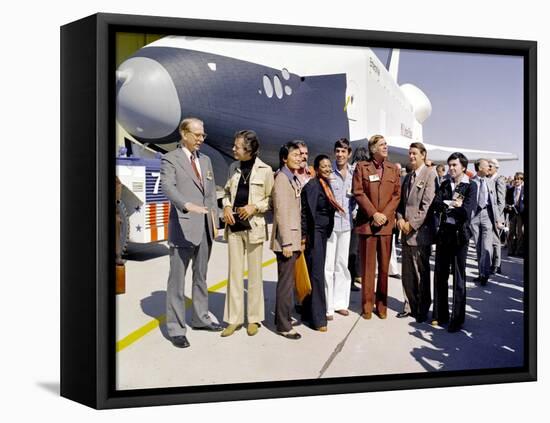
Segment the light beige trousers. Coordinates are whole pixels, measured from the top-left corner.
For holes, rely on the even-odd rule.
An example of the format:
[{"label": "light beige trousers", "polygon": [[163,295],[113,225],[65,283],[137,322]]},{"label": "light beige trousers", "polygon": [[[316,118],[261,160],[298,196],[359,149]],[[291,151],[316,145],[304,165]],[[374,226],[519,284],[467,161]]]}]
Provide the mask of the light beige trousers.
[{"label": "light beige trousers", "polygon": [[249,240],[248,231],[237,232],[233,233],[229,230],[228,235],[229,269],[229,275],[225,301],[224,316],[224,321],[230,324],[243,324],[245,311],[244,300],[244,284],[245,256],[246,254],[248,265],[247,315],[247,323],[259,323],[265,319],[262,269],[263,243],[250,244]]}]

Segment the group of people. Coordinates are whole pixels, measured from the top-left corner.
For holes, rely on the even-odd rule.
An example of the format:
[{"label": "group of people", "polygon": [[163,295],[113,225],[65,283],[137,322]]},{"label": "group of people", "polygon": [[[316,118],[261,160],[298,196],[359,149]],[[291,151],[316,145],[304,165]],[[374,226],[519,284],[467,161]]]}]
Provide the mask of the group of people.
[{"label": "group of people", "polygon": [[[171,203],[169,222],[170,271],[168,279],[166,325],[172,343],[177,347],[187,348],[184,288],[186,270],[192,262],[192,328],[220,332],[223,338],[246,326],[248,336],[256,335],[265,318],[262,267],[263,244],[270,238],[270,247],[276,256],[278,277],[276,289],[275,322],[277,333],[288,339],[301,339],[292,316],[295,305],[295,267],[300,255],[304,255],[312,288],[299,305],[302,323],[324,333],[335,314],[347,316],[354,275],[361,278],[361,317],[370,320],[374,314],[383,320],[387,318],[388,279],[391,259],[395,256],[393,235],[396,230],[401,234],[404,307],[396,317],[414,317],[418,323],[426,321],[432,301],[429,257],[436,244],[432,325],[447,325],[450,332],[458,331],[464,323],[466,299],[466,258],[469,241],[473,238],[477,251],[480,284],[486,284],[492,269],[500,272],[500,264],[493,263],[495,241],[504,225],[504,209],[510,214],[515,211],[514,248],[522,248],[523,236],[519,228],[524,218],[523,189],[517,182],[505,193],[506,206],[500,207],[499,178],[489,179],[489,160],[479,160],[475,162],[476,175],[467,175],[468,158],[457,152],[448,156],[448,173],[427,163],[427,150],[421,142],[410,144],[406,170],[403,174],[398,166],[388,161],[388,144],[382,135],[371,136],[367,146],[356,149],[352,163],[350,142],[344,138],[335,141],[332,158],[324,154],[317,156],[309,168],[307,144],[298,140],[289,142],[279,149],[280,165],[276,172],[259,158],[260,139],[253,130],[238,131],[234,137],[233,154],[236,161],[230,166],[223,199],[224,237],[228,242],[229,272],[223,320],[228,324],[224,327],[211,319],[208,310],[207,265],[217,228],[218,211],[211,159],[198,151],[206,138],[203,122],[196,118],[185,118],[180,125],[180,147],[162,157],[161,186]],[[451,311],[448,304],[448,278],[453,273],[453,295]],[[269,237],[266,214],[271,209],[273,217],[272,231]],[[244,262],[248,263],[248,285],[245,305]]]}]

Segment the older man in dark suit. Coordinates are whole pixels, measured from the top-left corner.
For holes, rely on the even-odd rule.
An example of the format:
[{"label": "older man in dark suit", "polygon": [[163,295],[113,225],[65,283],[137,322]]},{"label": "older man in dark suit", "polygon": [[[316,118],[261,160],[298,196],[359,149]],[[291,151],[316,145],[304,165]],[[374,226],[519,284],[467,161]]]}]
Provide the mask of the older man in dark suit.
[{"label": "older man in dark suit", "polygon": [[184,349],[190,345],[186,337],[185,300],[185,276],[189,263],[193,261],[192,294],[193,305],[192,324],[193,329],[221,331],[222,327],[211,320],[208,309],[208,294],[206,281],[207,267],[218,219],[218,214],[214,176],[211,162],[207,155],[199,153],[200,146],[206,137],[202,121],[196,118],[186,118],[181,123],[179,128],[181,139],[179,147],[162,157],[161,178],[162,188],[171,203],[168,228],[168,242],[170,249],[170,271],[168,280],[166,304],[167,308],[166,319],[167,330],[174,346]]},{"label": "older man in dark suit", "polygon": [[429,259],[431,252],[431,246],[434,241],[435,231],[435,223],[430,208],[436,192],[436,175],[430,167],[426,166],[425,161],[427,153],[425,147],[422,143],[417,142],[410,144],[409,153],[409,160],[412,171],[404,178],[401,190],[402,195],[397,211],[397,225],[402,234],[402,281],[405,294],[405,298],[403,311],[397,314],[398,319],[410,315],[416,318],[417,322],[425,322],[431,303],[430,280],[430,266]]}]

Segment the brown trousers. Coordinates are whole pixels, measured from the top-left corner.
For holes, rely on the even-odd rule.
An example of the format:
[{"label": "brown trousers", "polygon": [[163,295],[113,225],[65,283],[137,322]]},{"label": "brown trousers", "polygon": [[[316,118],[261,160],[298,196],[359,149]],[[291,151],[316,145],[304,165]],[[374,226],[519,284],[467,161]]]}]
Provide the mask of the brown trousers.
[{"label": "brown trousers", "polygon": [[[362,308],[364,313],[372,312],[375,304],[378,313],[387,313],[387,307],[388,277],[388,271],[391,254],[392,235],[360,235],[359,243],[360,245],[360,253],[363,265],[362,274]],[[378,277],[375,297],[374,285],[376,261],[378,264]]]}]

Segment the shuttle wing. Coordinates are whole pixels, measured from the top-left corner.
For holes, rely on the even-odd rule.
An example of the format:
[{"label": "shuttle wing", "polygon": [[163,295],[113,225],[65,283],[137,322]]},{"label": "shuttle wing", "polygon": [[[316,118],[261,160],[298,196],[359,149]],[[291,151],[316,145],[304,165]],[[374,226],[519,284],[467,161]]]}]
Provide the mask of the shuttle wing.
[{"label": "shuttle wing", "polygon": [[446,163],[448,156],[456,151],[463,153],[468,159],[470,163],[480,159],[496,159],[499,161],[507,161],[518,160],[517,155],[510,153],[494,151],[479,150],[462,148],[452,148],[435,145],[425,144],[428,151],[429,157],[434,163]]},{"label": "shuttle wing", "polygon": [[[496,159],[499,161],[507,161],[518,160],[517,155],[511,153],[495,151],[481,150],[471,149],[458,146],[444,146],[433,144],[423,142],[428,152],[427,156],[429,160],[436,164],[446,164],[448,157],[455,152],[460,152],[466,156],[471,163],[479,159]],[[390,160],[403,163],[408,161],[408,155],[409,145],[415,140],[400,136],[394,137],[388,136],[386,139],[388,143],[389,149]]]}]

